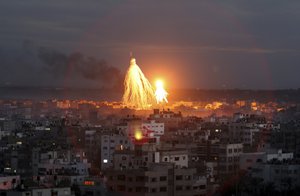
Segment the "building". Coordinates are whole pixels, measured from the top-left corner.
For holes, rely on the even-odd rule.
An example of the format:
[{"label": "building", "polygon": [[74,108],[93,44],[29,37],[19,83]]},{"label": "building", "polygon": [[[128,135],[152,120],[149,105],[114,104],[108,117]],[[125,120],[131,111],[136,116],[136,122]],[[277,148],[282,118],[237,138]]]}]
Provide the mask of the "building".
[{"label": "building", "polygon": [[282,161],[285,160],[289,160],[293,159],[293,153],[283,153],[281,149],[279,150],[271,150],[264,152],[243,153],[240,156],[240,170],[249,171],[251,171],[252,167],[253,167],[257,164],[264,163],[274,160]]},{"label": "building", "polygon": [[206,179],[199,177],[196,173],[196,168],[176,168],[174,164],[170,163],[153,163],[147,168],[119,170],[111,170],[107,171],[106,175],[108,176],[108,189],[121,194],[136,195],[155,195],[159,196],[170,195],[178,196],[180,195],[184,196],[193,195],[206,195]]},{"label": "building", "polygon": [[186,150],[160,150],[159,152],[160,162],[167,162],[172,163],[176,166],[180,168],[187,168],[188,166],[188,151]]},{"label": "building", "polygon": [[142,135],[143,138],[147,138],[154,141],[155,143],[159,144],[160,142],[160,137],[164,135],[165,131],[165,128],[164,123],[155,121],[156,120],[146,120],[144,121],[138,118],[133,118],[131,119],[126,119],[127,121],[126,123],[118,125],[118,130],[122,131],[123,133],[129,137],[132,141],[135,140],[135,135],[137,131],[140,131]]},{"label": "building", "polygon": [[121,133],[118,134],[114,133],[106,133],[101,135],[100,145],[101,155],[101,169],[104,169],[102,170],[109,168],[113,166],[113,161],[114,157],[113,156],[116,150],[121,149],[133,150],[133,145],[131,140],[125,135]]},{"label": "building", "polygon": [[280,160],[273,159],[270,161],[258,163],[252,166],[251,171],[251,177],[259,179],[261,179],[263,184],[273,184],[276,191],[286,191],[291,190],[299,186],[300,182],[300,162],[296,160],[284,160],[280,161]]},{"label": "building", "polygon": [[148,167],[150,163],[158,163],[159,161],[159,152],[156,151],[156,145],[154,144],[143,144],[141,145],[135,145],[134,150],[126,149],[119,149],[114,153],[113,158],[114,156],[113,163],[113,168],[117,170],[120,169],[136,169]]},{"label": "building", "polygon": [[165,110],[160,111],[159,109],[154,109],[153,114],[152,113],[149,117],[149,120],[154,120],[159,123],[164,123],[165,127],[166,130],[170,130],[179,126],[179,124],[182,120],[182,115],[179,111],[179,113],[176,113],[170,110],[171,109]]},{"label": "building", "polygon": [[5,118],[1,118],[0,121],[0,139],[4,136],[10,135],[12,131],[14,131],[16,129],[17,125],[16,126],[16,121],[4,119]]},{"label": "building", "polygon": [[236,144],[221,144],[219,147],[219,155],[218,159],[219,167],[219,173],[218,175],[221,180],[232,176],[237,174],[239,167],[240,156],[243,152],[243,144],[239,143],[234,143]]},{"label": "building", "polygon": [[71,184],[76,184],[80,183],[84,181],[85,177],[88,177],[91,164],[87,160],[83,153],[72,153],[69,151],[50,151],[45,153],[41,153],[40,158],[38,165],[38,174],[40,182],[48,184],[48,183],[53,184],[62,181],[67,181]]},{"label": "building", "polygon": [[80,194],[83,195],[95,196],[108,195],[108,190],[107,190],[105,185],[104,180],[103,178],[93,177],[89,177],[85,179],[83,183],[79,184],[79,186]]},{"label": "building", "polygon": [[13,189],[19,185],[20,183],[20,176],[0,176],[0,190],[8,190]]},{"label": "building", "polygon": [[69,187],[65,187],[47,188],[43,188],[38,187],[34,188],[22,189],[8,190],[4,191],[0,190],[0,195],[11,196],[74,196],[71,191],[71,188]]}]

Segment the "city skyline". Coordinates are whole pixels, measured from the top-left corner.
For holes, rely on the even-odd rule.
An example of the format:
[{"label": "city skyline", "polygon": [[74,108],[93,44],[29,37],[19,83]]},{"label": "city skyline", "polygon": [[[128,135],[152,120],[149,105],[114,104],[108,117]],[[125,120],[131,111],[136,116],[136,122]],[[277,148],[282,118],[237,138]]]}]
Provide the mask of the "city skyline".
[{"label": "city skyline", "polygon": [[0,196],[180,196],[248,196],[283,195],[298,196],[300,191],[300,73],[300,29],[297,25],[300,21],[300,1],[262,0],[242,1],[238,0],[84,0],[10,0],[0,2]]}]

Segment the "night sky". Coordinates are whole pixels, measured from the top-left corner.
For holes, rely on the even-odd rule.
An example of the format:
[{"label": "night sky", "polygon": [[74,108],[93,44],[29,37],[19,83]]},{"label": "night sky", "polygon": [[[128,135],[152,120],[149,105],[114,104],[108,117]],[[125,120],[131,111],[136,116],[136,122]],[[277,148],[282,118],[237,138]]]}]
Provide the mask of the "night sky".
[{"label": "night sky", "polygon": [[105,86],[114,86],[117,80],[113,77],[122,77],[128,67],[129,61],[129,55],[131,51],[137,59],[137,63],[152,83],[157,78],[164,79],[168,88],[212,88],[217,89],[230,88],[253,89],[268,89],[299,88],[300,84],[300,1],[278,0],[211,0],[205,1],[197,0],[68,0],[9,0],[0,2],[0,86],[42,86],[95,88]]}]

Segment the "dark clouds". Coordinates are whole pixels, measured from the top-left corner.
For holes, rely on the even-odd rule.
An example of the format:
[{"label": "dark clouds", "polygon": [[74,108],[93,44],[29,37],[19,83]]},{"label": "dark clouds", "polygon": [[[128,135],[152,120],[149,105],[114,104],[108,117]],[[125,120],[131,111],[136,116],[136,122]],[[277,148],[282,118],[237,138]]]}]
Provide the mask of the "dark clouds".
[{"label": "dark clouds", "polygon": [[[300,29],[299,25],[300,15],[300,2],[289,0],[254,0],[250,1],[232,0],[227,1],[219,0],[200,1],[196,0],[155,0],[151,1],[139,0],[127,0],[111,1],[93,0],[89,1],[77,0],[48,1],[30,0],[24,1],[18,0],[0,1],[0,58],[14,52],[24,40],[29,40],[38,46],[47,47],[65,54],[71,54],[78,51],[85,56],[94,56],[95,58],[81,57],[80,61],[88,64],[98,59],[103,58],[110,64],[124,72],[128,65],[129,52],[133,51],[139,64],[150,80],[158,76],[163,77],[174,85],[182,87],[217,88],[299,88],[300,78],[296,76],[300,69],[299,63],[300,59]],[[65,70],[57,70],[57,65],[47,67],[47,71],[36,59],[28,58],[34,54],[27,54],[26,63],[22,66],[10,61],[6,71],[0,73],[0,82],[23,83],[44,84],[62,85],[66,82],[64,78],[53,80],[53,75],[44,72],[61,72]],[[97,86],[112,75],[100,77],[104,80],[91,80],[105,69],[112,69],[103,62],[99,62],[102,66],[91,66],[95,73],[77,66],[70,80],[70,85],[76,85],[76,81],[85,86]],[[110,73],[117,73],[118,69],[113,68]],[[13,71],[11,67],[23,72]],[[67,55],[59,58],[67,58],[71,56]]]},{"label": "dark clouds", "polygon": [[64,54],[55,50],[46,48],[40,48],[38,52],[38,56],[41,61],[46,65],[46,72],[51,73],[56,77],[64,77],[68,80],[69,77],[81,77],[81,79],[84,79],[98,82],[100,81],[99,85],[113,87],[120,87],[122,83],[123,77],[119,69],[115,67],[111,66],[103,59],[99,60],[93,57],[87,57],[82,54],[78,52],[72,53],[69,55]]}]

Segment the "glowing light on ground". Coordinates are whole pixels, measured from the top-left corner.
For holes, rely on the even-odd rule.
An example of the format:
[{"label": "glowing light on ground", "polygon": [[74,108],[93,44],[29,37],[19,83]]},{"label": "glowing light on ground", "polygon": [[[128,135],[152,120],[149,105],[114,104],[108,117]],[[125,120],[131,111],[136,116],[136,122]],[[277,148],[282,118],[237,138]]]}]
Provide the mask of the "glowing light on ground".
[{"label": "glowing light on ground", "polygon": [[215,110],[221,108],[219,107],[223,106],[223,103],[219,102],[212,102],[214,103],[207,104],[205,107],[205,109],[211,110]]},{"label": "glowing light on ground", "polygon": [[134,136],[136,140],[141,140],[143,136],[142,132],[140,131],[135,131]]},{"label": "glowing light on ground", "polygon": [[159,80],[157,80],[156,83],[156,87],[155,96],[157,103],[157,104],[165,102],[168,103],[167,97],[168,93],[167,92],[164,88],[164,84],[163,81]]},{"label": "glowing light on ground", "polygon": [[137,64],[135,58],[131,58],[130,62],[130,66],[127,72],[124,83],[125,87],[125,89],[123,97],[123,103],[128,107],[134,108],[137,109],[146,109],[150,108],[153,103],[155,103],[155,100],[154,91],[150,83],[141,70]]}]

